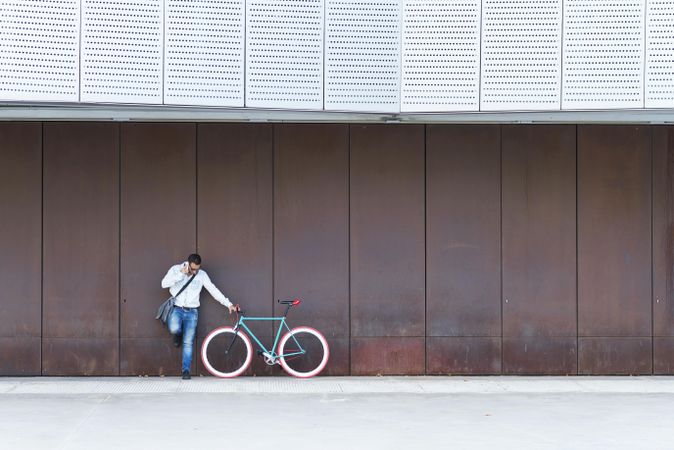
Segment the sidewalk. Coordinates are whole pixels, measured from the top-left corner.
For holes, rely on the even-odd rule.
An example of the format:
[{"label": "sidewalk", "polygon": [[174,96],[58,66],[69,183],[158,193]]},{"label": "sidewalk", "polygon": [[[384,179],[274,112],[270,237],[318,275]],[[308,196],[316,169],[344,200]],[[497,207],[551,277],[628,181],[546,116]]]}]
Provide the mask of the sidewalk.
[{"label": "sidewalk", "polygon": [[176,378],[0,378],[0,449],[164,449],[188,450],[200,448],[227,449],[395,449],[574,449],[625,449],[674,450],[674,377],[455,377],[330,377],[301,380],[285,377],[240,378],[231,380],[196,377],[186,382]]},{"label": "sidewalk", "polygon": [[320,377],[304,380],[279,375],[279,377],[243,377],[232,379],[219,379],[212,377],[195,377],[186,382],[177,377],[70,377],[0,378],[0,394],[137,394],[160,393],[206,393],[347,394],[381,394],[385,393],[442,394],[572,393],[674,394],[674,376],[612,377],[529,377],[507,376],[481,377],[445,376],[431,377]]}]

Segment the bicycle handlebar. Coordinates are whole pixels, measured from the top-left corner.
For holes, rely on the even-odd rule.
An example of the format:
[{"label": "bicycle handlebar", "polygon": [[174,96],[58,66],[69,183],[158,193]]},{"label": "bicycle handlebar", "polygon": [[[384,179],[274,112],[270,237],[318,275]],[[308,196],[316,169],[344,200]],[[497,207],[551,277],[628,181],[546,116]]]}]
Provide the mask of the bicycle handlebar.
[{"label": "bicycle handlebar", "polygon": [[239,315],[245,315],[244,310],[239,306],[241,305],[237,304],[235,305],[234,305],[236,309],[235,308],[236,315],[237,313],[237,319]]}]

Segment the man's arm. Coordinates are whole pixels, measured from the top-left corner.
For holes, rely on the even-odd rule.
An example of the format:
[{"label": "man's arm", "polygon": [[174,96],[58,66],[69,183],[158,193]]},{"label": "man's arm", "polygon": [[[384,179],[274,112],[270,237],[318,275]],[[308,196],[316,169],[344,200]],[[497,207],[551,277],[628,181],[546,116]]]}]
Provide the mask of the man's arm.
[{"label": "man's arm", "polygon": [[161,288],[170,288],[178,282],[183,279],[184,274],[180,270],[181,265],[177,265],[170,268],[165,276],[161,282]]},{"label": "man's arm", "polygon": [[206,273],[203,273],[204,278],[203,285],[213,297],[216,300],[225,306],[229,308],[233,306],[229,299],[223,295],[221,291],[212,283],[209,277]]}]

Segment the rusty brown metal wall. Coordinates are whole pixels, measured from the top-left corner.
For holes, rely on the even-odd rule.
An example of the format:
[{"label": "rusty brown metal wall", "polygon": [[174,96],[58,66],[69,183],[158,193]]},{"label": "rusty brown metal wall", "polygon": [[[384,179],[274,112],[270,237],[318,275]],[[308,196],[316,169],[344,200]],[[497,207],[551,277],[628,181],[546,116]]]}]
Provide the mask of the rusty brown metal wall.
[{"label": "rusty brown metal wall", "polygon": [[[326,373],[340,375],[349,374],[349,129],[348,125],[328,124],[289,125],[275,125],[274,142],[274,299],[291,299],[297,297],[304,300],[300,307],[292,311],[292,323],[309,323],[323,332],[330,346],[330,365]],[[274,302],[274,315],[282,314],[285,307]]]},{"label": "rusty brown metal wall", "polygon": [[104,123],[44,123],[43,271],[42,356],[42,373],[46,375],[114,375],[119,373],[119,135],[117,125]]},{"label": "rusty brown metal wall", "polygon": [[423,373],[425,362],[425,307],[424,154],[424,126],[351,125],[350,130],[351,159],[350,164],[350,237],[351,311],[351,370],[353,374],[402,374]]},{"label": "rusty brown metal wall", "polygon": [[653,369],[655,374],[669,374],[674,373],[674,127],[662,127],[653,127],[653,290],[653,320],[654,324],[653,335]]},{"label": "rusty brown metal wall", "polygon": [[[305,301],[290,317],[324,331],[333,348],[327,374],[673,374],[674,366],[674,127],[566,125],[427,125],[111,123],[1,123],[0,132],[0,245],[4,251],[1,266],[0,375],[178,375],[181,352],[173,347],[165,328],[153,319],[157,306],[168,294],[159,285],[167,269],[197,249],[204,258],[204,268],[228,297],[260,317],[280,312],[275,299],[299,297]],[[204,292],[195,351],[209,330],[234,319]],[[249,374],[274,375],[281,372],[256,360]],[[256,328],[263,340],[272,340],[272,325],[267,323]],[[205,376],[196,351],[193,369]]]},{"label": "rusty brown metal wall", "polygon": [[122,375],[153,374],[179,374],[180,351],[172,346],[165,327],[153,318],[160,302],[168,297],[167,290],[161,289],[161,280],[171,265],[184,261],[196,248],[196,124],[153,124],[135,123],[121,125],[121,231],[120,235],[121,301],[120,371]]},{"label": "rusty brown metal wall", "polygon": [[41,253],[42,201],[42,123],[0,123],[0,247],[2,251],[0,278],[0,303],[0,375],[39,375],[41,371],[41,273],[42,257]]},{"label": "rusty brown metal wall", "polygon": [[500,260],[501,218],[500,153],[501,128],[497,125],[483,126],[458,126],[428,125],[426,135],[426,272],[427,372],[432,373],[495,374],[501,372],[501,312],[500,299],[501,285]]},{"label": "rusty brown metal wall", "polygon": [[[242,303],[248,312],[260,316],[271,316],[273,311],[273,245],[273,205],[272,201],[273,189],[273,138],[272,125],[220,124],[200,124],[198,130],[198,216],[197,236],[198,248],[210,277],[233,303]],[[220,304],[209,298],[205,292],[201,304],[197,335],[199,348],[208,332],[224,323],[231,324],[236,316],[230,316]],[[267,344],[272,336],[271,322],[251,323],[251,329]],[[271,373],[261,359],[255,358],[250,372],[259,375]],[[199,364],[199,374],[207,375],[207,371]]]},{"label": "rusty brown metal wall", "polygon": [[578,297],[579,372],[583,374],[610,373],[650,373],[652,368],[651,229],[651,192],[652,188],[651,129],[646,127],[624,126],[584,126],[578,126]]},{"label": "rusty brown metal wall", "polygon": [[502,130],[502,256],[503,372],[510,374],[540,373],[549,374],[575,374],[577,365],[576,334],[576,170],[575,126],[540,126],[532,127],[504,126]]}]

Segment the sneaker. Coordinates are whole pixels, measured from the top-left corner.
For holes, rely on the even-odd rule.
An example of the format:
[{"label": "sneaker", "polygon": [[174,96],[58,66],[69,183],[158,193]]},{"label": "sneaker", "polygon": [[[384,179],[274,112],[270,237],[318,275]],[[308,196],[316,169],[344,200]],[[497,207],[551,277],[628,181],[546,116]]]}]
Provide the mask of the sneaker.
[{"label": "sneaker", "polygon": [[182,342],[182,335],[178,334],[174,334],[176,335],[172,335],[173,341],[173,345],[176,347],[180,347]]},{"label": "sneaker", "polygon": [[185,380],[190,380],[191,378],[189,371],[183,371],[182,374],[182,379]]}]

